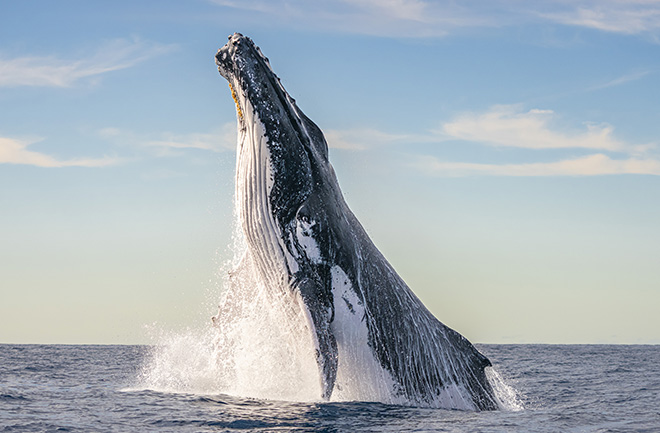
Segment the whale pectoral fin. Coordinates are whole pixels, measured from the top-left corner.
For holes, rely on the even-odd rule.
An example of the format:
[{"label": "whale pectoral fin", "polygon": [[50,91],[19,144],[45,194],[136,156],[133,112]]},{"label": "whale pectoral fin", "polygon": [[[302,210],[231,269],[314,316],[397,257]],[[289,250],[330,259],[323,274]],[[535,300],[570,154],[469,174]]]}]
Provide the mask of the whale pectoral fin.
[{"label": "whale pectoral fin", "polygon": [[304,278],[296,281],[296,285],[299,289],[310,317],[316,339],[316,358],[319,369],[322,389],[322,398],[327,400],[331,397],[337,375],[338,357],[337,343],[330,326],[334,318],[334,308],[332,294],[330,289],[325,289],[321,283],[308,278]]}]

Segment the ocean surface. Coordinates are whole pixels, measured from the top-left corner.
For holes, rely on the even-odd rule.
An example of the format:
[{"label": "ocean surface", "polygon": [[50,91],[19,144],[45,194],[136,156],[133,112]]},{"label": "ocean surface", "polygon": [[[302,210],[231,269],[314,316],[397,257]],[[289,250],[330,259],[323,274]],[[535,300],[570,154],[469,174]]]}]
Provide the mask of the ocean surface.
[{"label": "ocean surface", "polygon": [[168,393],[139,388],[139,377],[152,348],[145,346],[5,345],[0,345],[0,432],[235,432],[244,431],[267,432],[643,432],[660,432],[660,346],[590,345],[476,345],[492,361],[495,368],[510,386],[516,389],[523,408],[490,412],[470,412],[397,406],[365,402],[314,402],[300,403],[251,399],[219,394]]}]

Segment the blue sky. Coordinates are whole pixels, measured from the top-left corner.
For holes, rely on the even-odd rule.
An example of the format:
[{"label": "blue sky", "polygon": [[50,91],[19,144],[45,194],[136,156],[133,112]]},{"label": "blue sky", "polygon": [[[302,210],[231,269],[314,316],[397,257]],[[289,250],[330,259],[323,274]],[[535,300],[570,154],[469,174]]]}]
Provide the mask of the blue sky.
[{"label": "blue sky", "polygon": [[348,202],[383,253],[437,317],[476,342],[619,343],[660,343],[660,140],[660,1],[477,1],[455,2],[412,0],[94,2],[0,1],[0,342],[61,343],[147,343],[155,329],[205,326],[219,298],[224,265],[231,257],[235,114],[228,86],[216,71],[213,56],[235,30],[253,38],[304,112],[324,130],[330,146],[330,156]]}]

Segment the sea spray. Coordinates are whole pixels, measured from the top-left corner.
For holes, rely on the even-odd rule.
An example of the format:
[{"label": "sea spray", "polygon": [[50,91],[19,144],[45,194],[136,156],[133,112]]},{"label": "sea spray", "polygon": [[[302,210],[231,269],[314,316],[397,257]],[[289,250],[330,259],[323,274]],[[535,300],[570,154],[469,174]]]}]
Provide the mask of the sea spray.
[{"label": "sea spray", "polygon": [[[156,343],[149,353],[132,389],[148,389],[161,392],[209,395],[223,394],[262,399],[309,402],[320,400],[320,383],[312,343],[302,317],[291,316],[290,300],[273,298],[268,291],[254,280],[249,261],[245,256],[242,263],[224,279],[224,291],[218,314],[205,326],[178,331],[164,331],[152,326],[153,338]],[[333,401],[376,401],[390,404],[415,405],[420,403],[407,401],[394,393],[391,378],[382,374],[383,370],[374,365],[363,336],[354,335],[351,342],[353,350],[340,352],[340,366]],[[523,409],[521,396],[490,366],[486,371],[487,378],[495,390],[498,404],[502,410],[518,411]]]},{"label": "sea spray", "polygon": [[248,251],[235,197],[233,209],[233,232],[231,244],[224,255],[233,257],[220,265],[214,286],[218,288],[209,295],[219,300],[217,314],[209,319],[205,326],[178,332],[160,330],[155,326],[150,326],[154,344],[138,376],[136,388],[168,392],[204,394],[224,394],[265,399],[296,401],[316,401],[321,394],[320,383],[311,336],[300,300],[288,290],[266,286],[257,278],[258,270]]},{"label": "sea spray", "polygon": [[217,355],[230,382],[225,392],[232,394],[251,397],[300,401],[316,400],[320,394],[320,384],[311,337],[301,306],[294,295],[282,290],[273,290],[256,280],[254,266],[249,255],[245,255],[240,265],[231,274],[227,282],[226,292],[218,313],[212,320],[217,331],[214,344],[218,349]]},{"label": "sea spray", "polygon": [[150,350],[134,384],[130,388],[134,390],[145,389],[170,393],[215,394],[226,388],[227,381],[218,365],[217,347],[213,345],[215,334],[211,328],[205,329],[190,329],[183,331],[159,331],[155,340],[155,344]]},{"label": "sea spray", "polygon": [[232,243],[233,259],[223,264],[220,278],[222,290],[217,314],[208,320],[208,325],[183,331],[163,331],[152,325],[152,338],[155,342],[138,376],[135,388],[177,393],[216,394],[220,393],[253,398],[295,401],[319,401],[320,383],[311,336],[301,304],[294,295],[287,295],[285,290],[272,290],[258,281],[254,264],[247,251],[235,211],[235,228]]},{"label": "sea spray", "polygon": [[178,392],[200,394],[215,394],[222,393],[245,397],[295,401],[315,401],[320,394],[318,372],[311,344],[306,344],[304,338],[308,332],[285,323],[282,316],[276,313],[282,309],[272,306],[257,285],[253,290],[246,290],[240,297],[232,296],[231,306],[226,306],[215,318],[214,325],[203,329],[192,329],[181,332],[161,332],[157,343],[151,350],[139,374],[137,388],[148,389],[164,392]]}]

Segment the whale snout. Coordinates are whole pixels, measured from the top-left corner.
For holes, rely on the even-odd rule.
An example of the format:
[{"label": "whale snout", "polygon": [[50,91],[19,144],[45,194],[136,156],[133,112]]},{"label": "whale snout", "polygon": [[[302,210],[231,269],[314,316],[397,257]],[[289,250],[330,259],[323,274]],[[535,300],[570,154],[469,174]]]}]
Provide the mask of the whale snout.
[{"label": "whale snout", "polygon": [[233,69],[233,59],[235,56],[238,49],[245,44],[245,41],[250,39],[239,33],[235,33],[228,36],[228,42],[223,47],[219,49],[215,56],[215,61],[219,72],[225,79],[229,79],[229,76]]},{"label": "whale snout", "polygon": [[219,71],[220,75],[224,77],[225,79],[229,79],[228,72],[226,65],[228,55],[227,51],[224,46],[223,48],[219,49],[215,57],[215,61]]}]

